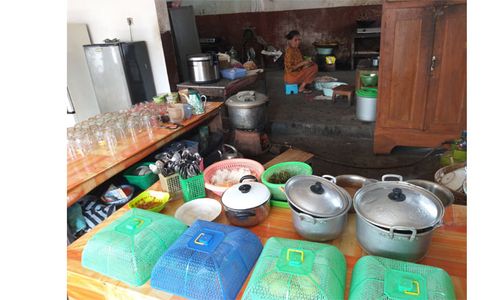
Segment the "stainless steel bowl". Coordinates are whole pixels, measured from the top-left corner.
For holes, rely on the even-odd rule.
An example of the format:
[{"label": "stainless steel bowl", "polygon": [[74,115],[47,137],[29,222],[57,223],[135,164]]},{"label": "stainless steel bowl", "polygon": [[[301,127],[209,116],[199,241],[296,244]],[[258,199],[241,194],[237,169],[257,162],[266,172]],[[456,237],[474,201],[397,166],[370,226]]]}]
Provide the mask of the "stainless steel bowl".
[{"label": "stainless steel bowl", "polygon": [[455,199],[454,195],[453,194],[449,189],[442,185],[435,182],[433,182],[425,180],[416,179],[412,179],[410,180],[406,180],[406,183],[407,182],[414,185],[419,186],[431,192],[437,196],[441,201],[445,207],[446,207],[454,203]]}]

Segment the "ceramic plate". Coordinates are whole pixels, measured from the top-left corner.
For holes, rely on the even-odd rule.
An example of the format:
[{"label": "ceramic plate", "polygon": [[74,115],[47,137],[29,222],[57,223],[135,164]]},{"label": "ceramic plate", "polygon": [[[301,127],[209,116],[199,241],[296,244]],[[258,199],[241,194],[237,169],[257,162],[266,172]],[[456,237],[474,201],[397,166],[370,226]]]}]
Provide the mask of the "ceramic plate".
[{"label": "ceramic plate", "polygon": [[209,198],[200,198],[187,202],[177,209],[175,213],[175,218],[180,220],[187,225],[190,226],[197,220],[212,221],[218,217],[222,210],[222,206],[217,200]]}]

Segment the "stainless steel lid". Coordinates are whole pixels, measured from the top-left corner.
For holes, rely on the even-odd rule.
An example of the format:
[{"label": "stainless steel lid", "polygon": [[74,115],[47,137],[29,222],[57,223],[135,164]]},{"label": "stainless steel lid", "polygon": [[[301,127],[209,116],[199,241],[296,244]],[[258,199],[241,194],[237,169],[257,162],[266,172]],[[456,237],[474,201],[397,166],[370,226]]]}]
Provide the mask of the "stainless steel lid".
[{"label": "stainless steel lid", "polygon": [[384,176],[382,181],[367,185],[358,190],[354,197],[354,208],[357,214],[369,222],[378,226],[386,228],[397,226],[401,226],[419,229],[433,227],[442,221],[444,213],[444,206],[437,196],[425,189],[402,181],[385,181]]},{"label": "stainless steel lid", "polygon": [[230,107],[243,108],[252,108],[263,105],[267,102],[269,98],[264,94],[258,92],[252,91],[242,91],[234,95],[227,99],[225,104]]},{"label": "stainless steel lid", "polygon": [[187,59],[189,60],[187,61],[203,61],[212,60],[213,56],[209,54],[191,54],[193,55],[188,55]]},{"label": "stainless steel lid", "polygon": [[244,182],[232,186],[226,190],[222,196],[221,201],[227,208],[235,210],[241,210],[253,208],[257,207],[263,204],[270,199],[271,195],[269,190],[264,184],[257,182]]},{"label": "stainless steel lid", "polygon": [[348,193],[344,190],[330,181],[318,176],[310,175],[299,175],[293,177],[288,180],[285,186],[285,193],[289,202],[304,213],[319,217],[331,217],[339,215],[349,210],[351,203],[351,199]]}]

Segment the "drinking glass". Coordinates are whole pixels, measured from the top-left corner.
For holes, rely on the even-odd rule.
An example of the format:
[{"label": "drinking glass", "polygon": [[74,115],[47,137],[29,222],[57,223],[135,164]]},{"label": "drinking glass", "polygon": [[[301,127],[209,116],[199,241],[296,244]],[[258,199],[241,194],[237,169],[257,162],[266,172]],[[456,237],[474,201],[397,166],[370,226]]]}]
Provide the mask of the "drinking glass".
[{"label": "drinking glass", "polygon": [[104,129],[104,136],[106,143],[107,149],[110,154],[114,156],[117,152],[117,140],[115,134],[115,129],[111,126],[106,126]]}]

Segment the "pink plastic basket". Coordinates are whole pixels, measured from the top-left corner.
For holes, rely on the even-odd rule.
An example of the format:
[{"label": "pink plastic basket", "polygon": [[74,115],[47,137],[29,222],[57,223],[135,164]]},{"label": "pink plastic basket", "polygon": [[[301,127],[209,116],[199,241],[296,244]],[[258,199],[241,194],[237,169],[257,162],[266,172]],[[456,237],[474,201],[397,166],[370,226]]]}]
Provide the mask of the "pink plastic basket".
[{"label": "pink plastic basket", "polygon": [[250,169],[253,175],[260,181],[261,174],[265,171],[263,165],[256,161],[248,159],[239,158],[237,159],[231,159],[225,160],[215,163],[211,165],[205,169],[204,174],[205,187],[220,196],[228,187],[217,186],[210,183],[212,178],[215,174],[217,170],[222,169],[229,169],[229,170],[241,168],[246,168]]}]

